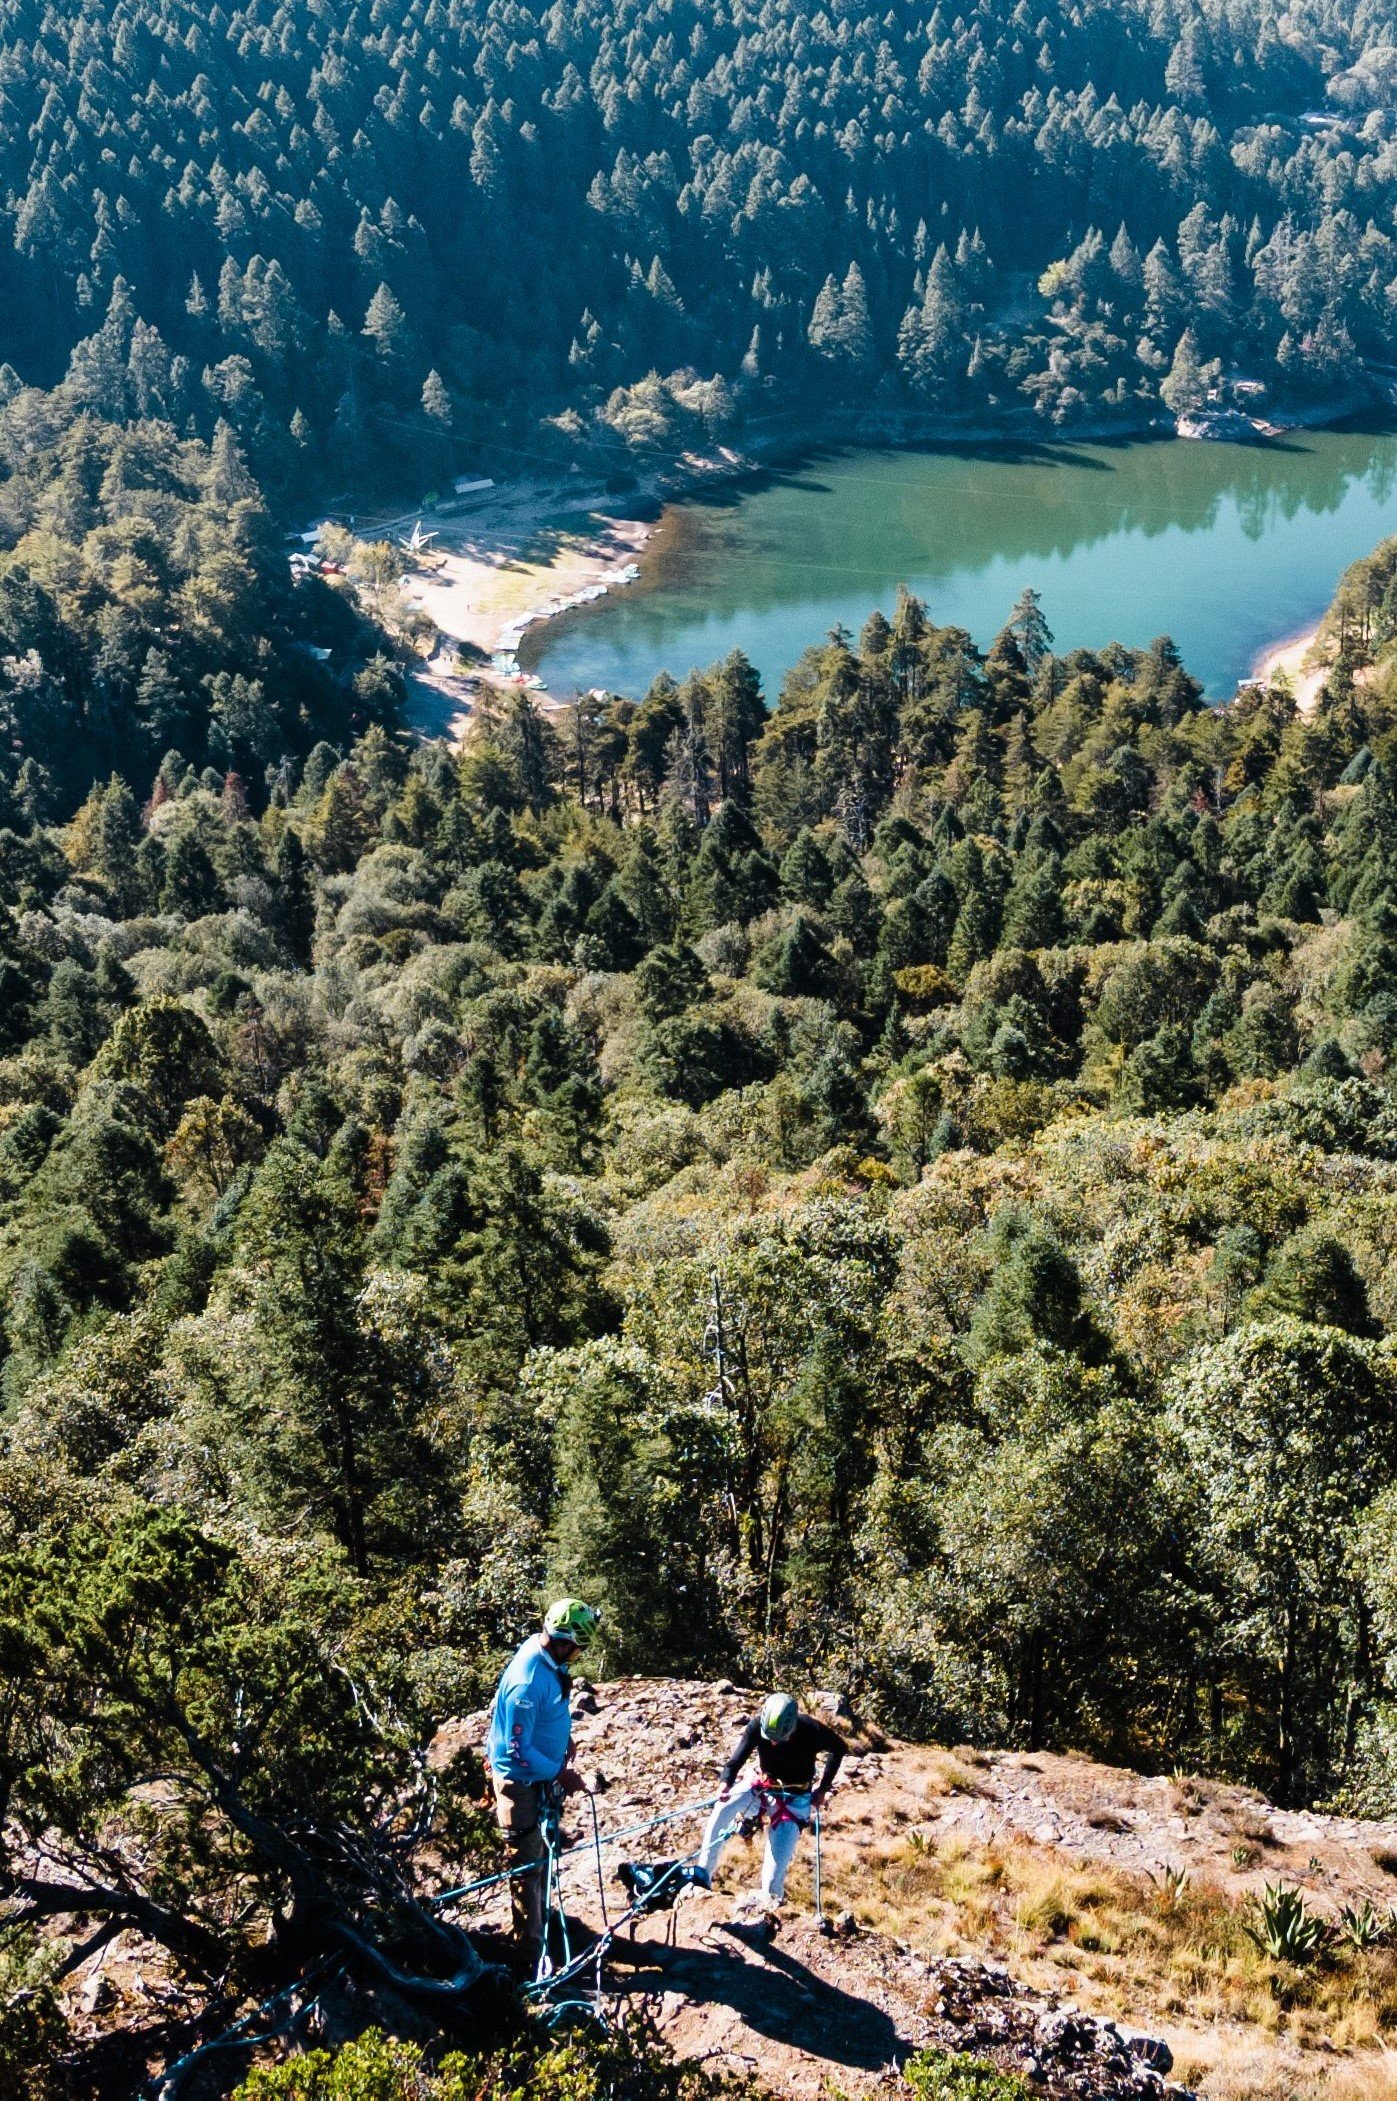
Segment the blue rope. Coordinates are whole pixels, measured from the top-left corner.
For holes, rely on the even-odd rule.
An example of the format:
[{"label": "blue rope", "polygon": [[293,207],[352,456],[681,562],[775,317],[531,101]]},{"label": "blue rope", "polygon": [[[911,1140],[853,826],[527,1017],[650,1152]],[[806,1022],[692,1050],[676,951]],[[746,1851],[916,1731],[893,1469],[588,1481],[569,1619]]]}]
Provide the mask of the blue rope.
[{"label": "blue rope", "polygon": [[[523,1987],[525,1996],[543,1998],[567,1983],[589,1963],[596,1963],[598,1981],[594,2002],[588,2010],[599,2011],[601,1995],[601,1964],[605,1951],[623,1927],[636,1917],[644,1915],[653,1905],[656,1893],[679,1874],[680,1870],[698,1860],[706,1849],[706,1840],[688,1854],[677,1858],[651,1888],[638,1897],[622,1915],[587,1949],[547,1977],[537,1978]],[[716,1836],[717,1844],[725,1844],[737,1831],[744,1819],[735,1815]],[[764,1791],[781,1797],[802,1794],[807,1790],[773,1787]],[[677,1811],[651,1821],[652,1825],[672,1821],[689,1812]],[[697,1807],[708,1807],[721,1798],[715,1796]],[[819,1830],[819,1814],[817,1810],[814,1816],[817,1838]]]},{"label": "blue rope", "polygon": [[[611,1845],[711,1808],[719,1798],[715,1795],[692,1804],[601,1836],[599,1841],[582,1841],[556,1856],[560,1864],[580,1853],[595,1851],[597,1845]],[[537,1872],[537,1863],[527,1862],[515,1867],[496,1872],[427,1899],[432,1906],[443,1906],[465,1896],[479,1893],[525,1874]]]},{"label": "blue rope", "polygon": [[[325,1955],[300,1977],[270,1994],[212,2040],[199,2044],[152,2076],[142,2089],[146,2093],[158,2096],[174,2090],[172,2082],[178,2083],[198,2059],[235,2044],[243,2034],[276,2008],[334,1966],[335,1958]],[[320,1994],[319,1990],[301,2011],[303,2018],[318,2002]]]},{"label": "blue rope", "polygon": [[[547,1978],[537,1979],[523,1987],[525,1996],[545,1996],[560,1987],[591,1962],[596,1961],[599,1969],[601,1956],[623,1927],[636,1917],[643,1915],[653,1905],[655,1894],[682,1869],[698,1859],[706,1848],[701,1844],[690,1853],[675,1860],[664,1875],[650,1889],[634,1901],[594,1945],[581,1953]],[[735,1823],[723,1836],[728,1838],[736,1828]]]}]

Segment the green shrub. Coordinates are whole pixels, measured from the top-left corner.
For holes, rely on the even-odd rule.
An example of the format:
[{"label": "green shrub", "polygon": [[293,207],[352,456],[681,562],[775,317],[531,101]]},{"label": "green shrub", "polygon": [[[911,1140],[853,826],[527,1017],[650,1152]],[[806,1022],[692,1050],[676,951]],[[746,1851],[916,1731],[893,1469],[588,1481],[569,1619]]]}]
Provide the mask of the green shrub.
[{"label": "green shrub", "polygon": [[[641,2038],[626,2033],[544,2045],[528,2040],[493,2058],[451,2054],[434,2071],[425,2064],[420,2047],[370,2031],[335,2051],[318,2049],[253,2073],[238,2089],[232,2101],[734,2101],[758,2091],[750,2082],[716,2077],[687,2062],[677,2061]],[[1016,2101],[1020,2088],[926,2088],[936,2101]]]},{"label": "green shrub", "polygon": [[1028,2101],[1029,2088],[1019,2075],[1004,2072],[988,2061],[934,2049],[916,2053],[903,2068],[903,2078],[919,2101]]},{"label": "green shrub", "polygon": [[1298,1965],[1308,1964],[1321,1953],[1329,1937],[1325,1922],[1310,1912],[1299,1889],[1277,1883],[1266,1885],[1262,1895],[1254,1899],[1244,1929],[1256,1946],[1275,1960]]},{"label": "green shrub", "polygon": [[58,1952],[40,1947],[35,1936],[27,1931],[0,1936],[0,2094],[8,2101],[50,2101],[61,2089],[54,2069],[69,2035],[50,1979]]},{"label": "green shrub", "polygon": [[276,2066],[254,2071],[238,2090],[234,2101],[427,2101],[444,2101],[445,2089],[438,2079],[422,2070],[422,2053],[416,2045],[394,2042],[373,2030],[336,2051],[317,2049]]}]

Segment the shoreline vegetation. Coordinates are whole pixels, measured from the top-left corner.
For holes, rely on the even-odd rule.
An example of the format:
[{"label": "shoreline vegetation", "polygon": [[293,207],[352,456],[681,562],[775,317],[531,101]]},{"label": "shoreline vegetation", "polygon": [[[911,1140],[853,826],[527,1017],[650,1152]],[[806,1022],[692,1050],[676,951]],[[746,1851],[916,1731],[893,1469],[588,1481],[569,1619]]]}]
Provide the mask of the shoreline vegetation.
[{"label": "shoreline vegetation", "polygon": [[1316,624],[1278,644],[1270,644],[1255,657],[1251,678],[1244,683],[1267,686],[1283,683],[1290,688],[1299,714],[1309,717],[1316,709],[1328,674],[1332,666],[1330,659],[1321,653],[1322,625]]},{"label": "shoreline vegetation", "polygon": [[[811,633],[772,709],[740,650],[645,699],[542,724],[523,695],[486,714],[465,751],[399,737],[399,646],[373,614],[441,558],[407,525],[366,545],[337,528],[292,569],[234,445],[91,421],[66,397],[9,409],[11,735],[0,752],[0,1242],[4,1655],[13,1773],[0,1849],[15,1928],[0,2018],[0,2092],[139,2087],[159,2061],[177,2085],[200,2039],[293,2048],[260,2014],[332,1990],[331,2034],[408,2003],[425,2033],[447,2025],[488,1958],[439,1898],[494,1870],[478,1763],[421,1761],[444,1716],[478,1712],[534,1598],[595,1595],[606,1614],[606,1676],[665,1672],[692,1723],[694,1683],[806,1682],[894,1737],[965,1747],[899,1853],[861,1838],[877,1905],[914,1904],[997,1959],[1054,1961],[1137,2010],[1158,1979],[1263,2062],[1246,2087],[1209,2065],[1207,2101],[1318,2101],[1288,2066],[1311,2043],[1366,2058],[1397,2002],[1392,1854],[1374,1848],[1341,1942],[1332,1882],[1306,1899],[1313,1825],[1282,1889],[1285,1827],[1249,1794],[1219,1829],[1213,1784],[1259,1790],[1280,1813],[1392,1816],[1397,1732],[1397,537],[1349,565],[1322,630],[1338,656],[1313,720],[1270,691],[1213,710],[1175,644],[1099,642],[1059,657],[1031,586],[985,650],[908,593],[853,628]],[[1171,1837],[1147,1890],[1078,1868],[1072,1826],[1033,1814],[1042,1856],[957,1851],[955,1800],[979,1813],[997,1749],[1061,1757],[1071,1816],[1139,1846],[1154,1803]],[[1138,1797],[1084,1801],[1078,1753],[1141,1771]],[[1208,1854],[1262,1880],[1271,1917],[1210,1893]]]},{"label": "shoreline vegetation", "polygon": [[[532,476],[499,483],[463,513],[428,510],[365,516],[356,529],[367,535],[402,533],[419,518],[432,534],[432,546],[402,580],[407,604],[430,623],[428,652],[410,675],[410,725],[422,734],[461,742],[482,696],[524,688],[546,713],[569,703],[550,691],[536,670],[544,634],[558,618],[641,579],[641,562],[653,554],[670,508],[720,488],[735,488],[819,449],[859,444],[977,446],[1046,442],[1040,432],[879,411],[830,415],[821,424],[759,428],[747,434],[745,449],[722,445],[679,455],[637,472],[625,490],[595,478],[570,488],[566,479]],[[1230,419],[1215,426],[1153,415],[1122,422],[1101,420],[1045,440],[1135,443],[1169,439],[1266,445],[1298,430],[1339,426],[1363,407],[1347,396],[1307,412],[1293,413],[1283,425],[1252,423],[1250,439]],[[1272,639],[1257,653],[1248,684],[1285,678],[1302,713],[1313,712],[1328,665],[1310,661],[1318,627]]]}]

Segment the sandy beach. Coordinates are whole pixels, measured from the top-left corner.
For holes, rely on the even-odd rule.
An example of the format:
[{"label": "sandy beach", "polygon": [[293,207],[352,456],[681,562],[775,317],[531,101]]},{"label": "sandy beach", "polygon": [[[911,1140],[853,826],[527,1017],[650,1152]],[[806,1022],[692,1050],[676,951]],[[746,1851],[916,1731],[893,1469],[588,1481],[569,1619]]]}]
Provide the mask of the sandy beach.
[{"label": "sandy beach", "polygon": [[1259,684],[1272,684],[1282,675],[1291,687],[1299,713],[1308,715],[1317,706],[1321,690],[1331,666],[1327,657],[1315,657],[1320,630],[1315,626],[1281,644],[1272,646],[1260,655],[1253,666],[1252,677]]},{"label": "sandy beach", "polygon": [[524,685],[543,708],[565,705],[571,694],[551,694],[517,666],[517,649],[526,630],[637,581],[641,553],[658,528],[663,504],[692,490],[749,472],[751,460],[721,444],[708,453],[684,453],[660,469],[639,474],[629,493],[617,496],[595,480],[527,477],[499,484],[455,514],[438,510],[358,517],[355,528],[359,538],[405,540],[419,521],[427,542],[402,586],[406,601],[430,620],[439,636],[435,653],[410,676],[409,720],[424,734],[461,739],[482,684],[501,691]]},{"label": "sandy beach", "polygon": [[[500,689],[527,683],[514,658],[527,627],[635,581],[638,556],[654,529],[653,520],[624,515],[625,504],[598,487],[573,489],[531,480],[504,485],[460,515],[423,514],[422,525],[434,538],[403,583],[404,597],[429,617],[442,640],[433,657],[412,675],[412,721],[428,735],[462,736],[481,683]],[[415,515],[359,524],[360,533],[402,533],[414,523]],[[635,509],[654,511],[653,501],[644,489],[636,491]],[[556,698],[533,685],[534,699],[547,706]]]}]

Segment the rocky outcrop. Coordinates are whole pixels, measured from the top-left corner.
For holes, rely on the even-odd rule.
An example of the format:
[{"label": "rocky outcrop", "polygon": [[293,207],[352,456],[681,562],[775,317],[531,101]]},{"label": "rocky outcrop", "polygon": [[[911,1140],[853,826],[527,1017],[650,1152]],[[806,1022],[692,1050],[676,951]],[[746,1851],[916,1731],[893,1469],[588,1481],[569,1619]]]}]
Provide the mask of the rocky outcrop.
[{"label": "rocky outcrop", "polygon": [[[1132,2034],[1028,1986],[996,1963],[931,1955],[860,1926],[846,1909],[821,1933],[800,1882],[801,1899],[786,1906],[773,1940],[733,1925],[733,1896],[687,1890],[673,1910],[642,1922],[613,1944],[601,1981],[612,2011],[640,2009],[676,2052],[719,2070],[755,2074],[773,2093],[795,2097],[886,2091],[909,2056],[930,2047],[988,2058],[1049,2101],[1183,2101],[1184,2090],[1167,2084],[1173,2060],[1164,2041]],[[701,1816],[673,1814],[714,1794],[717,1770],[761,1696],[729,1682],[623,1680],[579,1688],[574,1702],[577,1761],[598,1789],[601,1829],[627,1828],[658,1814],[675,1820],[603,1854],[604,1883],[598,1885],[596,1854],[584,1848],[568,1871],[567,1908],[577,1930],[599,1929],[603,1897],[613,1918],[622,1903],[613,1877],[621,1856],[680,1858],[698,1844]],[[841,1693],[812,1693],[808,1703],[845,1734],[849,1754],[832,1818],[847,1851],[855,1833],[909,1820],[893,1799],[924,1754],[859,1724]],[[482,1742],[485,1716],[449,1724],[433,1747],[434,1760]],[[591,1834],[590,1810],[573,1805],[568,1823],[583,1844]],[[756,1864],[737,1849],[735,1883],[752,1879]]]}]

